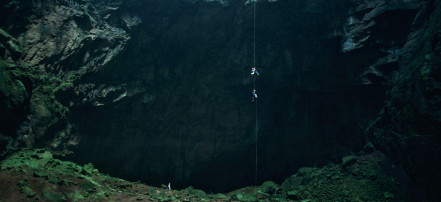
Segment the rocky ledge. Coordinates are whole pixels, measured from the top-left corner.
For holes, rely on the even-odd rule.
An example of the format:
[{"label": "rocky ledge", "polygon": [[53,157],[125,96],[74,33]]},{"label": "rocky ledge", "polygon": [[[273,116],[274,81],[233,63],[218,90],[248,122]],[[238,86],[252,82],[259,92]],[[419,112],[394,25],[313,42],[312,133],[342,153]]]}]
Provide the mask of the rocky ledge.
[{"label": "rocky ledge", "polygon": [[306,167],[300,168],[297,173],[286,179],[281,185],[268,181],[259,186],[247,187],[227,193],[209,193],[190,187],[180,190],[169,189],[166,185],[155,187],[138,182],[132,182],[109,176],[99,172],[90,162],[82,166],[71,162],[60,160],[54,157],[50,151],[42,149],[26,150],[20,150],[10,155],[0,163],[0,191],[0,199],[7,201],[31,200],[46,201],[270,201],[314,201],[318,200],[337,201],[401,201],[408,197],[409,181],[405,176],[399,168],[394,167],[390,159],[380,152],[373,149],[372,145],[368,144],[360,155],[343,157],[341,164],[331,164],[320,168]]}]

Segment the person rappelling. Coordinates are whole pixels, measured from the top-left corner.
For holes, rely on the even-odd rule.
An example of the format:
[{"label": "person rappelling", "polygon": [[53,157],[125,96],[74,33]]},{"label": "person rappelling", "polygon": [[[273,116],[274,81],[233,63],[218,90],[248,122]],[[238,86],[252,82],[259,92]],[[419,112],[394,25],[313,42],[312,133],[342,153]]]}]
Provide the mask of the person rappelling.
[{"label": "person rappelling", "polygon": [[257,75],[258,77],[260,75],[257,71],[255,67],[252,67],[251,70],[251,76]]},{"label": "person rappelling", "polygon": [[252,94],[252,101],[253,103],[256,99],[257,101],[258,95],[257,97],[257,93],[255,89],[253,89]]}]

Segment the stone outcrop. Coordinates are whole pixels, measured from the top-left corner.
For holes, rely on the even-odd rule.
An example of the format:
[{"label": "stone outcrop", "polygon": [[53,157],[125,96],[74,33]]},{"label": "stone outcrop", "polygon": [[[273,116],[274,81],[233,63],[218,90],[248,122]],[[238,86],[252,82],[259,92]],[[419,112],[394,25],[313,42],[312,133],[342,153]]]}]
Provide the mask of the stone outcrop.
[{"label": "stone outcrop", "polygon": [[342,44],[342,51],[355,57],[356,65],[360,65],[364,69],[361,80],[363,84],[372,85],[383,85],[390,77],[391,73],[397,70],[399,61],[404,58],[402,55],[404,45],[409,39],[409,34],[417,25],[416,16],[420,17],[424,11],[425,1],[394,1],[390,2],[384,1],[353,1],[357,5],[348,17],[344,30],[344,36]]},{"label": "stone outcrop", "polygon": [[[253,56],[253,1],[200,0],[100,1],[21,1],[17,0],[0,4],[1,17],[8,20],[0,22],[1,59],[0,64],[0,109],[6,113],[0,115],[0,140],[5,145],[13,137],[10,145],[43,146],[63,153],[74,152],[65,158],[82,163],[93,162],[96,167],[105,172],[132,180],[140,180],[156,185],[172,182],[178,187],[191,185],[209,190],[226,191],[254,182],[255,157],[256,107],[250,96],[254,82],[249,73]],[[405,0],[389,1],[381,0],[325,1],[280,1],[268,0],[257,3],[256,42],[256,63],[261,76],[257,78],[258,104],[258,183],[268,179],[280,182],[300,167],[339,161],[343,155],[359,152],[368,138],[382,151],[399,165],[403,165],[409,175],[432,196],[438,176],[434,170],[424,169],[436,164],[419,157],[437,153],[439,114],[439,1]],[[307,190],[293,190],[292,197],[308,198]],[[345,159],[345,165],[352,165],[356,157]]]},{"label": "stone outcrop", "polygon": [[[0,163],[0,180],[4,183],[0,183],[0,196],[2,200],[11,201],[22,200],[26,201],[33,200],[56,201],[303,201],[307,200],[318,201],[324,200],[329,201],[352,201],[356,200],[373,201],[401,201],[405,199],[415,201],[416,199],[408,198],[409,190],[407,179],[403,177],[399,167],[394,167],[390,160],[380,152],[376,151],[358,156],[351,156],[352,161],[347,161],[342,164],[330,165],[320,168],[306,167],[300,168],[296,174],[288,178],[280,185],[270,181],[265,181],[259,186],[249,186],[227,193],[207,193],[202,190],[196,189],[191,186],[181,190],[175,189],[173,184],[169,187],[163,184],[159,187],[149,186],[139,182],[132,182],[110,176],[102,173],[90,163],[82,166],[74,163],[60,160],[53,156],[49,151],[40,149],[30,150],[25,149],[12,154]],[[391,169],[396,175],[390,174]]]},{"label": "stone outcrop", "polygon": [[376,122],[369,131],[376,145],[399,164],[403,166],[408,174],[418,183],[427,199],[437,201],[441,196],[437,187],[441,186],[441,176],[439,172],[441,152],[439,148],[441,141],[440,137],[441,125],[440,73],[441,49],[440,37],[441,23],[441,1],[431,1],[416,23],[420,26],[413,30],[402,50],[403,53],[398,65],[399,69],[390,79],[391,88],[388,92],[385,106]]},{"label": "stone outcrop", "polygon": [[394,160],[396,164],[401,165],[406,169],[406,173],[424,190],[424,197],[432,200],[439,199],[440,195],[435,189],[440,186],[441,177],[438,172],[440,151],[436,145],[440,144],[439,137],[440,126],[439,111],[439,74],[439,37],[440,23],[439,19],[440,1],[373,1],[353,1],[357,6],[349,16],[345,26],[342,47],[342,51],[354,58],[353,63],[360,67],[361,82],[365,85],[379,86],[386,91],[385,105],[378,117],[368,129],[369,136],[376,146]]},{"label": "stone outcrop", "polygon": [[[55,94],[73,88],[73,83],[83,75],[91,71],[97,71],[101,68],[123,49],[125,44],[130,38],[125,30],[139,23],[128,17],[117,23],[110,22],[118,10],[120,4],[101,1],[78,1],[12,1],[7,3],[2,3],[2,18],[8,18],[15,19],[18,23],[8,24],[2,32],[2,57],[1,66],[3,74],[2,83],[10,85],[3,91],[2,101],[7,101],[1,107],[7,112],[1,115],[2,119],[1,131],[7,136],[14,137],[29,146],[50,144],[53,148],[62,149],[69,144],[75,144],[74,138],[70,133],[72,128],[67,117],[69,113],[68,105],[62,105]],[[15,38],[8,33],[15,33]],[[38,138],[44,140],[35,142]]]},{"label": "stone outcrop", "polygon": [[29,101],[31,93],[29,87],[30,83],[29,79],[20,74],[20,72],[14,71],[10,71],[15,68],[15,64],[10,64],[8,60],[4,61],[2,57],[4,57],[10,60],[15,59],[21,54],[22,48],[18,40],[10,35],[2,29],[0,29],[0,43],[2,58],[0,56],[0,110],[2,113],[0,117],[0,147],[4,148],[9,140],[7,136],[11,133],[14,133],[17,127],[24,119],[29,110]]}]

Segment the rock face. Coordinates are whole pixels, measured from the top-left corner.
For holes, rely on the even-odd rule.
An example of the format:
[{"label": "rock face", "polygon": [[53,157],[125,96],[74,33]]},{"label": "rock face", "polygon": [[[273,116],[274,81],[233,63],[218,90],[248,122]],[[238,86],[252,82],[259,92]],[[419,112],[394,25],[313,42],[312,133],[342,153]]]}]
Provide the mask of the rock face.
[{"label": "rock face", "polygon": [[438,146],[440,142],[440,112],[439,69],[440,54],[439,49],[440,25],[440,1],[391,1],[356,1],[357,5],[346,24],[342,50],[354,57],[356,61],[366,63],[362,78],[363,84],[374,85],[382,85],[387,89],[385,106],[368,131],[369,136],[376,146],[388,155],[398,164],[403,166],[408,174],[413,178],[422,189],[426,198],[432,200],[438,200],[441,196],[435,188],[440,186],[441,177],[438,171],[440,167],[440,151]]},{"label": "rock face", "polygon": [[[255,104],[250,101],[254,80],[250,76],[253,54],[253,7],[242,2],[232,2],[227,6],[220,6],[216,3],[194,3],[171,1],[158,1],[144,2],[134,1],[129,8],[144,22],[130,32],[131,40],[124,51],[99,72],[84,75],[75,88],[78,95],[73,102],[81,104],[72,106],[72,122],[76,122],[81,140],[72,158],[85,162],[93,161],[98,168],[133,180],[138,179],[155,184],[163,184],[170,180],[178,187],[189,185],[217,191],[227,191],[232,188],[248,185],[254,182],[255,150]],[[318,1],[305,3],[291,2],[262,3],[258,5],[257,38],[257,67],[261,74],[256,83],[258,92],[261,97],[258,102],[258,129],[259,133],[258,156],[258,181],[269,179],[281,180],[300,166],[340,159],[340,155],[359,149],[364,143],[363,138],[352,134],[362,134],[363,128],[358,126],[357,122],[367,123],[368,117],[373,117],[380,108],[381,99],[366,99],[360,92],[370,92],[375,90],[369,87],[347,87],[346,70],[337,68],[340,62],[334,59],[340,57],[340,37],[332,34],[335,29],[341,30],[344,19],[335,15],[348,6],[341,2],[326,6]],[[109,91],[118,92],[118,95],[108,95]],[[333,10],[326,16],[325,10]],[[117,166],[114,162],[125,162]]]},{"label": "rock face", "polygon": [[[270,179],[279,182],[302,166],[320,165],[330,161],[338,161],[343,156],[361,149],[367,138],[399,164],[405,166],[412,177],[426,177],[420,166],[428,166],[429,162],[415,161],[419,155],[430,153],[429,149],[414,153],[408,143],[409,137],[426,139],[415,148],[422,147],[431,140],[435,146],[438,117],[439,37],[437,12],[441,11],[438,1],[430,3],[420,0],[393,1],[375,0],[334,1],[331,5],[324,0],[304,1],[259,1],[257,8],[256,35],[256,64],[261,75],[255,80],[259,99],[257,103],[250,102],[255,79],[249,76],[253,62],[253,7],[250,1],[153,0],[149,1],[60,1],[56,2],[32,1],[13,1],[1,4],[2,19],[11,19],[0,23],[2,48],[0,64],[0,107],[7,112],[1,115],[0,133],[28,146],[44,146],[60,151],[74,151],[66,158],[83,163],[93,162],[98,169],[131,180],[140,180],[157,185],[171,182],[178,187],[189,185],[215,191],[226,191],[253,183],[255,176],[255,134],[258,130],[258,182]],[[427,189],[431,182],[424,181],[418,182]],[[408,153],[413,160],[407,159]]]},{"label": "rock face", "polygon": [[[419,200],[412,196],[413,189],[409,186],[409,181],[399,167],[395,167],[390,159],[379,151],[375,151],[367,155],[345,157],[354,159],[350,162],[346,162],[344,157],[341,165],[330,165],[320,168],[304,167],[299,169],[297,173],[289,177],[281,184],[281,188],[288,196],[288,198],[296,201],[309,200],[307,199],[329,201],[354,201],[358,200],[369,201],[400,201],[407,200],[412,201]],[[394,173],[392,177],[390,173]]]},{"label": "rock face", "polygon": [[[2,23],[2,47],[6,47],[2,54],[1,67],[3,75],[0,95],[2,98],[1,109],[7,113],[2,115],[1,132],[8,136],[12,136],[29,146],[50,144],[54,148],[63,150],[69,145],[76,144],[75,138],[71,133],[73,127],[67,118],[69,111],[68,105],[62,105],[56,94],[73,87],[73,82],[89,71],[98,71],[115,56],[129,39],[127,32],[108,23],[111,14],[117,12],[118,4],[104,3],[99,1],[87,2],[59,1],[55,2],[37,1],[12,1],[2,4],[2,18],[15,20]],[[121,24],[130,23],[122,20]],[[7,33],[15,34],[15,38]]]},{"label": "rock face", "polygon": [[418,25],[412,32],[402,50],[402,58],[398,64],[399,69],[390,79],[392,88],[387,93],[387,100],[385,106],[376,122],[370,130],[373,139],[378,146],[406,169],[408,174],[420,185],[426,197],[431,200],[439,200],[441,196],[437,188],[441,185],[441,176],[438,170],[441,166],[440,133],[441,129],[440,78],[441,45],[440,40],[441,20],[441,1],[431,1],[424,11],[414,23]]},{"label": "rock face", "polygon": [[348,61],[353,66],[360,66],[362,71],[361,76],[362,83],[366,85],[381,85],[389,87],[383,83],[386,83],[390,77],[392,72],[396,71],[401,60],[406,59],[407,56],[402,57],[403,53],[403,47],[409,39],[409,35],[412,29],[420,29],[415,21],[418,14],[421,20],[421,16],[424,11],[425,1],[394,1],[390,2],[384,1],[354,1],[356,6],[350,14],[344,27],[344,36],[341,50],[351,57]]}]

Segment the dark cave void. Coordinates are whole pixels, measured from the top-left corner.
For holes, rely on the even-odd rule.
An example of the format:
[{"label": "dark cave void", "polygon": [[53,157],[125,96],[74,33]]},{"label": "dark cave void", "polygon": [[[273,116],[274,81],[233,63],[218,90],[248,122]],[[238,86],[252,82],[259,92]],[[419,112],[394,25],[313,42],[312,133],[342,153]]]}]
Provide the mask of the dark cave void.
[{"label": "dark cave void", "polygon": [[[99,169],[112,175],[134,181],[139,180],[155,186],[171,182],[176,189],[191,186],[209,191],[224,192],[240,187],[254,184],[255,156],[255,103],[251,102],[251,91],[254,84],[249,72],[252,64],[253,30],[252,7],[233,2],[227,8],[212,4],[171,1],[138,1],[135,6],[128,3],[126,9],[139,15],[144,22],[131,31],[131,39],[122,53],[99,73],[90,73],[76,84],[93,83],[97,85],[112,86],[124,85],[128,95],[117,102],[113,102],[116,96],[99,100],[104,106],[77,105],[72,110],[71,119],[78,129],[80,143],[74,153],[66,159],[84,163],[91,162]],[[341,37],[328,37],[334,29],[341,29],[345,21],[345,13],[350,5],[345,1],[310,4],[298,1],[281,1],[277,3],[261,3],[258,7],[256,27],[256,64],[261,75],[256,79],[256,87],[259,94],[258,107],[258,183],[268,180],[280,182],[303,166],[317,166],[332,162],[339,162],[342,156],[359,151],[365,143],[364,129],[376,115],[383,104],[385,88],[378,85],[362,85],[349,78],[357,78],[360,71],[348,71],[352,64],[344,60],[346,56],[340,51]]]}]

